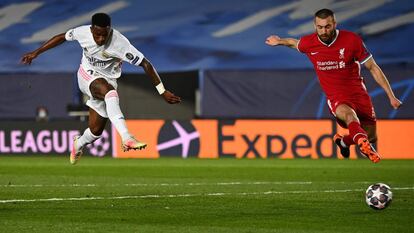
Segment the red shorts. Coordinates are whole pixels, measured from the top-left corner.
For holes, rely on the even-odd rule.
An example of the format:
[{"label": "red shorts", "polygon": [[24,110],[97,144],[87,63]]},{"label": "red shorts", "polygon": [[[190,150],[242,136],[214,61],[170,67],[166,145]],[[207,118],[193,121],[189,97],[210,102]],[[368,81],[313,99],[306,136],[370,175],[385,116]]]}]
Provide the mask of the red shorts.
[{"label": "red shorts", "polygon": [[341,104],[345,104],[352,108],[356,112],[357,116],[360,120],[361,126],[366,125],[376,125],[376,117],[373,105],[372,104],[370,96],[368,94],[362,95],[355,98],[351,98],[347,99],[343,98],[334,99],[336,98],[328,99],[327,102],[328,106],[331,112],[335,117],[338,124],[343,128],[347,128],[346,123],[336,117],[336,107]]}]

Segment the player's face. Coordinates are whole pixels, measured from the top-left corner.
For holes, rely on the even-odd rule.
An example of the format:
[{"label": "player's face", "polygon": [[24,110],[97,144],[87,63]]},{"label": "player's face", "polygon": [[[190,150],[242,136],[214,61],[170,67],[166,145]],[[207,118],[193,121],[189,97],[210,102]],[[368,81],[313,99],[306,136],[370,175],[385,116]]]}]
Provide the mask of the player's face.
[{"label": "player's face", "polygon": [[333,17],[330,16],[324,19],[323,19],[316,17],[315,16],[315,21],[314,21],[316,32],[321,41],[328,44],[333,41],[334,38],[336,34],[336,23]]},{"label": "player's face", "polygon": [[105,44],[107,41],[110,35],[111,29],[111,27],[101,27],[94,25],[95,26],[91,26],[91,30],[93,37],[93,38],[97,45],[101,46]]}]

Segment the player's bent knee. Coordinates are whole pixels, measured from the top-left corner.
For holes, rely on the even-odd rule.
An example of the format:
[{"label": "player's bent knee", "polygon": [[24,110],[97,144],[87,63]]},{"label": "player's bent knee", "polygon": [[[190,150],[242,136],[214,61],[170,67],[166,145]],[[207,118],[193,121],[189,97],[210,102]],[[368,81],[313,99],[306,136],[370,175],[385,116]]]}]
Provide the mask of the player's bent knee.
[{"label": "player's bent knee", "polygon": [[100,78],[93,81],[90,86],[90,90],[92,94],[93,97],[102,100],[104,100],[106,94],[111,91],[114,90],[114,87],[108,83],[105,79],[101,78]]},{"label": "player's bent knee", "polygon": [[118,93],[116,90],[110,90],[105,94],[104,98],[105,100],[109,98],[119,98]]}]

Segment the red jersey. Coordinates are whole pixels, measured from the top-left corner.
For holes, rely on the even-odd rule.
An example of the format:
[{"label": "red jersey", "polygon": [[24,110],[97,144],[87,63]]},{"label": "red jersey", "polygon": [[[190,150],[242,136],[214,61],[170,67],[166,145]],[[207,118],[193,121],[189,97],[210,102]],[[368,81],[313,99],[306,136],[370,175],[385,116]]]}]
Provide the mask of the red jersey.
[{"label": "red jersey", "polygon": [[349,98],[362,93],[366,94],[367,92],[360,73],[360,65],[369,60],[372,56],[365,46],[361,38],[353,32],[342,30],[336,30],[336,37],[330,44],[326,44],[320,40],[316,33],[304,36],[299,41],[297,46],[299,51],[306,54],[310,60],[312,62],[320,83],[323,90],[329,99],[338,99]]}]

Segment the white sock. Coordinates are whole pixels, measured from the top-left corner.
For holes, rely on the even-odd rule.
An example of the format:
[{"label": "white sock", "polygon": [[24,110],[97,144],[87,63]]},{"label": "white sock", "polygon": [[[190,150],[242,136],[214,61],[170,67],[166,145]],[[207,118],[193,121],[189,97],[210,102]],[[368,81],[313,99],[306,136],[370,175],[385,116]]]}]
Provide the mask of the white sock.
[{"label": "white sock", "polygon": [[87,128],[79,139],[78,138],[77,144],[78,148],[76,149],[79,149],[84,146],[92,143],[101,137],[101,135],[97,136],[92,133],[90,129],[91,128]]},{"label": "white sock", "polygon": [[347,147],[348,147],[343,140],[342,138],[341,141],[342,142],[340,142],[342,146],[346,148]]},{"label": "white sock", "polygon": [[116,90],[110,90],[105,96],[105,100],[107,113],[110,120],[120,135],[123,141],[131,137],[127,128],[124,116],[122,112],[121,111],[119,104],[119,99],[118,94]]}]

